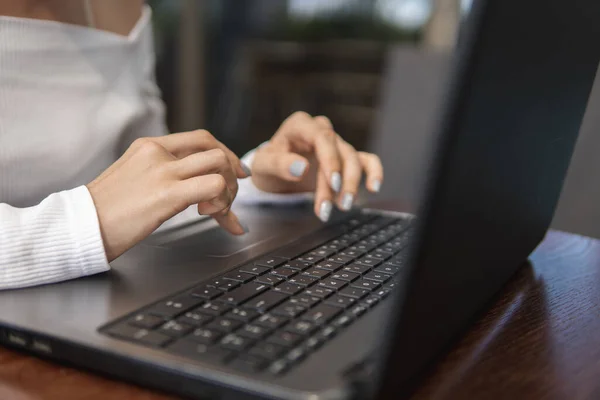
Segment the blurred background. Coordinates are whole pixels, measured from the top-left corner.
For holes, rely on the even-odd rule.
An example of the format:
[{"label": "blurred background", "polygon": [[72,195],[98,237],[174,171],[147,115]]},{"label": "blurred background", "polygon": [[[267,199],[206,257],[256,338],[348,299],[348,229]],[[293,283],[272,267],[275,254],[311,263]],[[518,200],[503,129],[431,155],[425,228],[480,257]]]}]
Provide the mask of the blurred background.
[{"label": "blurred background", "polygon": [[[460,38],[461,23],[468,14],[472,0],[148,0],[154,11],[157,62],[157,80],[167,107],[167,122],[171,132],[203,128],[209,130],[240,156],[271,137],[281,122],[294,111],[302,110],[314,115],[326,115],[331,119],[337,131],[358,149],[371,151],[380,155],[386,169],[386,177],[380,198],[397,199],[414,209],[423,175],[424,165],[454,47]],[[596,85],[554,222],[554,228],[600,237],[600,180],[595,172],[600,170],[600,160],[594,155],[600,144],[600,135],[594,135],[600,128],[600,88]]]}]

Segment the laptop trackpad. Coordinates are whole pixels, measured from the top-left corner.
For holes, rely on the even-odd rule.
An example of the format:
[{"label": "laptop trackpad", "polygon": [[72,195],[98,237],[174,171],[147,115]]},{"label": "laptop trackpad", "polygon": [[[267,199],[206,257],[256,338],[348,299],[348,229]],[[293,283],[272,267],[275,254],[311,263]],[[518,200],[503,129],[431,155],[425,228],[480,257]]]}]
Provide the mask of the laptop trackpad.
[{"label": "laptop trackpad", "polygon": [[238,216],[249,227],[249,233],[241,236],[234,236],[224,230],[211,218],[196,219],[187,224],[181,224],[174,228],[157,232],[145,240],[146,244],[155,247],[185,251],[194,251],[205,256],[220,257],[229,257],[237,253],[242,252],[276,238],[296,237],[300,232],[313,229],[319,225],[315,218],[307,217],[306,213],[288,209],[283,212],[259,212],[255,209],[253,213],[246,214],[242,211],[238,211]]}]

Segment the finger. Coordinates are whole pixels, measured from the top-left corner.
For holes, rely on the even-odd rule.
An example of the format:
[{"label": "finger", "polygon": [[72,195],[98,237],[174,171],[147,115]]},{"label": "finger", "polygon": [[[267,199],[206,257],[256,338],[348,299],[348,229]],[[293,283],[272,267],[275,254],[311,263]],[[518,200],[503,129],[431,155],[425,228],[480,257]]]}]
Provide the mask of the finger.
[{"label": "finger", "polygon": [[258,175],[276,178],[291,182],[297,182],[302,180],[309,169],[309,163],[307,159],[295,153],[289,153],[284,150],[279,151],[275,150],[258,150],[260,151],[255,158],[252,167],[254,173]]},{"label": "finger", "polygon": [[214,174],[191,178],[181,182],[178,188],[179,196],[183,197],[188,205],[197,203],[199,213],[205,215],[211,215],[219,224],[222,228],[235,235],[239,235],[244,234],[247,230],[242,226],[237,217],[229,209],[233,201],[233,197],[227,186],[225,181],[222,175]]},{"label": "finger", "polygon": [[317,176],[317,180],[315,196],[315,200],[314,209],[315,213],[323,222],[327,222],[330,218],[333,207],[332,198],[333,200],[333,192],[328,183],[327,178],[322,170],[319,170]]},{"label": "finger", "polygon": [[322,168],[327,178],[329,184],[334,191],[339,192],[342,184],[340,170],[341,172],[341,161],[337,146],[337,136],[330,126],[323,123],[323,119],[314,119],[308,114],[299,112],[295,113],[284,122],[276,134],[276,139],[283,137],[292,142],[297,141],[311,146],[319,163],[320,168]]},{"label": "finger", "polygon": [[341,210],[347,211],[351,209],[359,187],[362,174],[362,166],[357,153],[353,146],[352,146],[340,138],[338,141],[339,145],[339,150],[343,160],[343,184],[341,193],[338,200],[338,204]]},{"label": "finger", "polygon": [[174,155],[179,158],[183,158],[191,154],[216,148],[223,150],[229,158],[238,178],[245,178],[251,176],[251,171],[246,165],[242,164],[241,160],[228,148],[207,131],[203,130],[198,130],[187,132],[171,134],[149,139],[157,142]]},{"label": "finger", "polygon": [[380,159],[377,155],[369,153],[363,152],[359,152],[358,155],[359,159],[367,177],[366,185],[368,190],[372,192],[376,193],[380,191],[383,180],[384,173],[383,172],[383,167]]},{"label": "finger", "polygon": [[169,168],[172,168],[177,177],[182,180],[191,178],[195,176],[200,176],[212,174],[220,174],[225,178],[228,187],[234,198],[237,194],[238,188],[237,178],[227,155],[222,149],[217,148],[206,151],[191,154],[182,159],[174,161]]},{"label": "finger", "polygon": [[227,213],[221,214],[213,215],[213,217],[219,224],[223,228],[229,232],[235,235],[242,235],[249,232],[248,228],[241,223],[238,218],[233,211],[228,211]]}]

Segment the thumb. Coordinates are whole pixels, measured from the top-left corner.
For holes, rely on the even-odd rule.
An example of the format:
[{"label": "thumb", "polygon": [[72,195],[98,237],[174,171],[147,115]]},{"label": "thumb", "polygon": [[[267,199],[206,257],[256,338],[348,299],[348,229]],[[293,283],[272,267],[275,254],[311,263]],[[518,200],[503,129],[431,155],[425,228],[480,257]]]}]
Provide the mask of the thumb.
[{"label": "thumb", "polygon": [[253,161],[252,170],[254,176],[261,176],[273,178],[278,178],[285,181],[294,182],[301,181],[307,173],[309,169],[309,164],[308,160],[300,155],[294,153],[278,151],[258,151]]}]

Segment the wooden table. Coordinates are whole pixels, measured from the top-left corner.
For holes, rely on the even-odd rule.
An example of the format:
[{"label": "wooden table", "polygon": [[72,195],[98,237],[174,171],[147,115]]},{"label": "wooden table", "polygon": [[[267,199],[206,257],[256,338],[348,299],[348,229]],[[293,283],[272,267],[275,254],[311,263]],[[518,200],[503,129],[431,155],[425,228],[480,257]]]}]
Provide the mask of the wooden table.
[{"label": "wooden table", "polygon": [[[434,368],[414,395],[414,399],[600,399],[600,241],[559,232],[550,232],[544,242],[531,258],[531,262],[518,273],[487,312]],[[56,365],[0,348],[0,399],[22,400],[61,399],[159,400],[168,398],[137,387]]]}]

